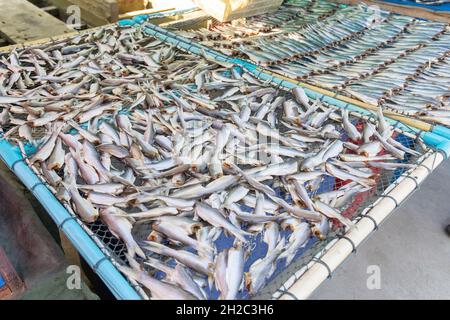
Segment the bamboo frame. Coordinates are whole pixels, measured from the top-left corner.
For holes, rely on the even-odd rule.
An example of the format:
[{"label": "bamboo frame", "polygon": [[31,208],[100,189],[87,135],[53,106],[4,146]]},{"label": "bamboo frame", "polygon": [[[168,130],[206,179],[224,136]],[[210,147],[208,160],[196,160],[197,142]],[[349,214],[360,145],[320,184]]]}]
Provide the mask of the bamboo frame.
[{"label": "bamboo frame", "polygon": [[[39,40],[26,41],[21,43],[13,44],[6,46],[0,47],[0,54],[11,52],[12,50],[19,49],[24,49],[33,47],[40,46],[61,41],[65,41],[72,38],[86,34],[95,32],[99,30],[118,26],[118,23],[111,23],[99,26],[80,31],[74,30],[73,32],[51,37],[39,39]],[[155,21],[151,20],[153,24],[159,24],[163,26],[170,27],[174,24],[181,24],[185,23],[186,25],[181,27],[190,27],[196,23],[198,23],[198,15],[191,17],[191,12],[189,12],[184,14],[189,16],[181,19],[173,19],[169,21],[160,18],[156,18]],[[206,20],[208,16],[206,14],[200,13],[201,17]],[[180,16],[184,17],[183,14]]]}]

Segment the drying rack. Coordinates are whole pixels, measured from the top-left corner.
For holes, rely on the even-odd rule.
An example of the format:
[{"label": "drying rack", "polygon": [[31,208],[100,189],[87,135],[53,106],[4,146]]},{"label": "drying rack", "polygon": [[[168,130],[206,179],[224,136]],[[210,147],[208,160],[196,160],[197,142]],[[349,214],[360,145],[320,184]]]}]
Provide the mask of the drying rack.
[{"label": "drying rack", "polygon": [[[359,208],[357,216],[357,228],[350,231],[340,230],[319,248],[310,246],[315,249],[313,254],[288,267],[283,274],[291,274],[288,279],[276,276],[268,286],[257,297],[286,299],[291,298],[307,298],[314,289],[331,274],[348,255],[384,221],[386,217],[405,201],[450,153],[450,142],[443,137],[429,132],[424,132],[394,119],[387,118],[388,122],[396,129],[398,136],[403,137],[409,146],[416,145],[418,137],[422,138],[428,146],[422,156],[414,160],[412,169],[391,175],[380,186],[380,190],[370,202]],[[121,248],[117,239],[113,241],[101,225],[88,226],[82,222],[66,207],[59,202],[50,188],[27,163],[18,148],[0,136],[0,157],[43,206],[57,225],[61,229],[90,266],[99,275],[117,299],[145,299],[146,295],[140,286],[124,277],[118,270],[117,256],[114,252],[114,248]],[[147,33],[186,51],[201,55],[206,55],[211,59],[241,67],[247,71],[281,89],[289,90],[297,85],[276,77],[243,60],[230,58],[207,48],[197,45],[155,26],[146,24],[144,29]],[[348,108],[356,118],[371,118],[374,114],[348,103],[343,105],[339,100],[306,89],[307,94],[338,108]]]}]

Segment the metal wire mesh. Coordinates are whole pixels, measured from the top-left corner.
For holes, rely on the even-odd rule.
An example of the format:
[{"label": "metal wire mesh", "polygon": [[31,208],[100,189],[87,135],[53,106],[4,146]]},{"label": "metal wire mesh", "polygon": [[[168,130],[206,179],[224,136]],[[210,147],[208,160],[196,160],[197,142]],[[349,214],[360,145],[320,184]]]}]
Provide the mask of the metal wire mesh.
[{"label": "metal wire mesh", "polygon": [[108,228],[104,223],[99,220],[95,221],[97,222],[85,224],[93,233],[115,256],[119,261],[126,262],[126,258],[125,253],[127,252],[125,244],[121,240],[117,238],[110,232]]}]

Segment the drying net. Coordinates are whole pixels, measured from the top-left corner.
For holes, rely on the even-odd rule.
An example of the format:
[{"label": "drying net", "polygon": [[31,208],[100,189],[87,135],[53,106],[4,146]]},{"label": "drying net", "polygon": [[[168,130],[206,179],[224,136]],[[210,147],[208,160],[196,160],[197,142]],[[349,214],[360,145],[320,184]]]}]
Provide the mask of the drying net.
[{"label": "drying net", "polygon": [[[14,51],[1,57],[0,67],[7,84],[2,87],[10,101],[0,103],[3,137],[21,150],[28,164],[130,280],[131,284],[142,283],[142,288],[135,287],[144,298],[191,297],[213,299],[224,297],[247,299],[256,297],[271,298],[289,277],[308,263],[357,220],[401,176],[407,175],[431,152],[420,139],[396,129],[388,129],[380,116],[362,117],[319,101],[310,101],[300,89],[293,94],[259,81],[239,68],[223,66],[179,50],[153,38],[143,36],[139,29],[119,29],[111,27],[56,43]],[[171,286],[163,295],[145,281],[145,276],[160,280]],[[109,181],[115,188],[94,189]],[[26,100],[13,100],[19,96],[25,96]],[[174,257],[173,250],[183,254]]]},{"label": "drying net", "polygon": [[449,76],[450,36],[448,24],[422,20],[390,13],[375,6],[347,6],[321,1],[300,0],[286,2],[277,12],[250,18],[234,23],[215,24],[210,30],[204,29],[180,33],[183,35],[231,56],[239,56],[279,74],[323,88],[330,89],[370,104],[380,104],[387,110],[418,118],[427,122],[450,125]]}]

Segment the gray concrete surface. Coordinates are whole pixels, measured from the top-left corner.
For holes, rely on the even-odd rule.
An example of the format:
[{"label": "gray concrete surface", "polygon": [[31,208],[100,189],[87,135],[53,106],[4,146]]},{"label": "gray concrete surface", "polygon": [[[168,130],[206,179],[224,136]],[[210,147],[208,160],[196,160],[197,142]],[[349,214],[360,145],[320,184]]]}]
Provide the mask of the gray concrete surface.
[{"label": "gray concrete surface", "polygon": [[24,187],[0,160],[0,244],[9,260],[26,287],[26,291],[21,296],[15,297],[20,299],[59,300],[79,300],[98,299],[82,281],[80,289],[71,289],[67,288],[66,282],[69,276],[66,272],[68,265],[62,250],[41,221],[38,216],[48,216]]},{"label": "gray concrete surface", "polygon": [[[349,257],[334,273],[332,279],[326,281],[312,294],[311,299],[450,299],[450,237],[445,234],[444,229],[450,222],[450,160],[440,166],[422,185],[420,189],[382,224],[379,229],[360,246],[357,253]],[[380,271],[380,288],[369,290],[367,286],[368,279],[372,274],[368,274],[368,266],[378,266]]]},{"label": "gray concrete surface", "polygon": [[85,283],[81,281],[81,285],[79,289],[68,289],[66,284],[68,276],[66,270],[62,270],[57,273],[53,273],[50,277],[47,277],[36,286],[30,288],[19,298],[22,300],[98,300],[99,297],[91,291]]}]

